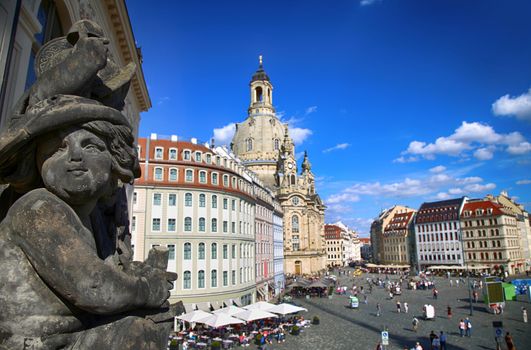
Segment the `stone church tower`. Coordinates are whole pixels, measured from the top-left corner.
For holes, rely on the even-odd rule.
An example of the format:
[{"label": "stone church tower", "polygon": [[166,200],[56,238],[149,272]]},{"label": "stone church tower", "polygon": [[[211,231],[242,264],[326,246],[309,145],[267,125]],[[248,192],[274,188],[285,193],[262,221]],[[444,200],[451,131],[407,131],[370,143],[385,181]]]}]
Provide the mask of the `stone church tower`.
[{"label": "stone church tower", "polygon": [[263,182],[275,192],[284,212],[284,272],[290,274],[309,274],[318,272],[326,268],[326,256],[324,236],[324,213],[325,207],[315,189],[315,180],[306,151],[299,175],[295,155],[295,146],[289,135],[288,125],[281,123],[275,114],[272,99],[273,87],[268,76],[263,68],[261,55],[259,67],[252,77],[250,84],[250,105],[247,118],[244,122],[236,124],[236,131],[231,146],[233,151],[242,161],[245,166],[257,174]]}]

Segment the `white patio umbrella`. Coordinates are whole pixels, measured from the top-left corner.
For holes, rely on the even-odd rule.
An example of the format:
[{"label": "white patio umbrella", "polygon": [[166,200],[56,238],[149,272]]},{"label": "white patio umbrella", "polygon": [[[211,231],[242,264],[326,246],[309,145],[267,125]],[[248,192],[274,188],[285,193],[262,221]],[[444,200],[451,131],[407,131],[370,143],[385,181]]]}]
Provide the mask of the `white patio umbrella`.
[{"label": "white patio umbrella", "polygon": [[214,314],[225,313],[229,315],[229,316],[233,316],[235,313],[239,313],[240,312],[245,311],[245,309],[232,305],[216,310],[213,312]]},{"label": "white patio umbrella", "polygon": [[308,311],[307,309],[290,304],[285,303],[281,303],[283,304],[275,305],[273,309],[267,310],[270,312],[283,315],[294,313],[301,311]]},{"label": "white patio umbrella", "polygon": [[274,318],[278,317],[278,316],[272,313],[263,310],[257,309],[252,309],[248,310],[244,310],[233,315],[235,317],[239,318],[248,322],[256,320],[270,318]]},{"label": "white patio umbrella", "polygon": [[245,306],[244,308],[248,310],[255,309],[259,309],[264,311],[268,311],[276,305],[267,302],[261,301],[260,302],[256,302],[256,303]]},{"label": "white patio umbrella", "polygon": [[210,316],[212,316],[212,314],[206,312],[201,310],[195,310],[193,311],[180,316],[177,316],[177,319],[183,320],[190,323],[194,322],[198,322]]},{"label": "white patio umbrella", "polygon": [[208,317],[198,321],[198,323],[202,323],[210,326],[214,328],[216,328],[232,324],[241,324],[245,323],[245,322],[237,318],[232,317],[225,313],[220,313],[216,314],[213,314]]}]

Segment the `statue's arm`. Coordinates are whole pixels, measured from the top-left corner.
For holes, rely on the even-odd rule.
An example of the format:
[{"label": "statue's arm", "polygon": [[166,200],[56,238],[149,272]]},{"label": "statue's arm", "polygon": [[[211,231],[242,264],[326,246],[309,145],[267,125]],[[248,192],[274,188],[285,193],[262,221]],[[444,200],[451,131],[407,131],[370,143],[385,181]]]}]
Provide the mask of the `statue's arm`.
[{"label": "statue's arm", "polygon": [[104,263],[97,255],[94,249],[82,235],[91,235],[90,231],[84,228],[74,211],[66,204],[45,189],[33,191],[19,199],[10,210],[7,217],[11,222],[13,235],[40,277],[45,281],[48,286],[78,308],[97,314],[113,314],[143,307],[159,307],[168,297],[169,285],[162,270],[154,269],[144,272],[143,277],[126,274],[114,265]]}]

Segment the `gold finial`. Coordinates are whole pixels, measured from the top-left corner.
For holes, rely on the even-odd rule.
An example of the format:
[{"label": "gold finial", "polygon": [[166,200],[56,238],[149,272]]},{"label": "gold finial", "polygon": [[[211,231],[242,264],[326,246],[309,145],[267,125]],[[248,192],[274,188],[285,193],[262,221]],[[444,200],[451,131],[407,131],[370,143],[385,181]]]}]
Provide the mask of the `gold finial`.
[{"label": "gold finial", "polygon": [[263,58],[262,55],[259,55],[259,65],[262,66],[262,62]]}]

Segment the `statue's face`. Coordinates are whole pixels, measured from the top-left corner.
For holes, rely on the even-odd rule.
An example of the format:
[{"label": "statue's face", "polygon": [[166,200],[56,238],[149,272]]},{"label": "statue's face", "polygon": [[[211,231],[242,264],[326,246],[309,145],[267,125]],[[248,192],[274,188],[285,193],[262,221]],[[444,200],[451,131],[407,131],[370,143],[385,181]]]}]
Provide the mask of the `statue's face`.
[{"label": "statue's face", "polygon": [[40,168],[43,181],[47,189],[71,205],[81,205],[100,198],[110,190],[112,181],[111,171],[112,157],[105,142],[96,135],[84,129],[78,128],[72,128],[52,135],[39,143],[37,147],[37,164]]}]

